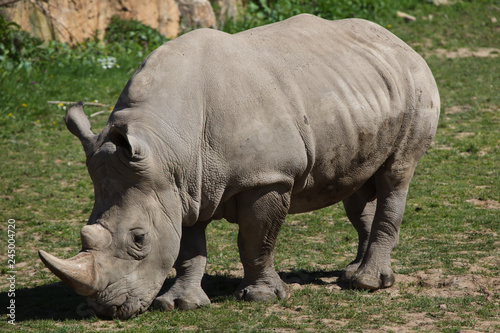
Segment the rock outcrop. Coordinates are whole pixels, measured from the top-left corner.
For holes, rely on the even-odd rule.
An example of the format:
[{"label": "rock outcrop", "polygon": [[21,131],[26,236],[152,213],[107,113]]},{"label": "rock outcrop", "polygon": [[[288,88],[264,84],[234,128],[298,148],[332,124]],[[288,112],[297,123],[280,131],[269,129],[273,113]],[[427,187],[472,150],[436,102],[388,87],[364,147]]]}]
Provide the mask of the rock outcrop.
[{"label": "rock outcrop", "polygon": [[[94,36],[97,30],[98,36],[101,40],[104,32],[112,17],[116,15],[123,19],[135,19],[157,30],[162,34],[170,38],[176,37],[180,32],[201,27],[217,27],[216,17],[209,0],[19,0],[0,0],[0,12],[7,20],[16,22],[23,29],[44,40],[56,40],[73,44]],[[237,14],[235,7],[238,0],[218,0],[219,17],[233,17]]]},{"label": "rock outcrop", "polygon": [[176,0],[179,9],[181,14],[181,26],[182,30],[194,29],[202,27],[216,27],[216,22],[215,15],[211,5],[207,0]]}]

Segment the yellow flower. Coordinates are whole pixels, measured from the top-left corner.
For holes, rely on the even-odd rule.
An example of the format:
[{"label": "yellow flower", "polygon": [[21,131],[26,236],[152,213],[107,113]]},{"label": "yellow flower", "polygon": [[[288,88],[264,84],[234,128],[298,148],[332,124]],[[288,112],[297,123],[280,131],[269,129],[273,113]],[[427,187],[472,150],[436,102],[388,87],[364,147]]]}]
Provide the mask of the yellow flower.
[{"label": "yellow flower", "polygon": [[59,103],[58,106],[61,107],[65,105],[63,103]]},{"label": "yellow flower", "polygon": [[27,107],[27,104],[26,103],[22,103],[22,107]]},{"label": "yellow flower", "polygon": [[53,125],[56,125],[56,121],[53,121]]},{"label": "yellow flower", "polygon": [[40,120],[35,121],[38,123],[40,123]]},{"label": "yellow flower", "polygon": [[113,111],[113,106],[110,106],[109,109],[111,111]]},{"label": "yellow flower", "polygon": [[8,117],[11,117],[12,115],[12,113],[10,113],[9,112]]},{"label": "yellow flower", "polygon": [[390,25],[389,23],[387,26],[388,29],[391,29],[392,27],[391,23]]}]

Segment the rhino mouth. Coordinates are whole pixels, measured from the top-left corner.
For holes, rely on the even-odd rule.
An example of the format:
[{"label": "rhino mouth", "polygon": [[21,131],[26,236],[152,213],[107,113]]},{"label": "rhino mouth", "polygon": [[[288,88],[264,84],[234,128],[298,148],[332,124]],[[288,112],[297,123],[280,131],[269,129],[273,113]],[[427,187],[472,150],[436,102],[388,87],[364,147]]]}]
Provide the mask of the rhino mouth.
[{"label": "rhino mouth", "polygon": [[87,303],[94,311],[97,316],[103,318],[109,318],[128,319],[136,316],[146,311],[149,307],[154,299],[154,295],[143,298],[133,294],[134,289],[124,291],[118,294],[117,294],[115,289],[109,289],[114,285],[111,285],[102,292],[97,293],[95,296],[87,297]]},{"label": "rhino mouth", "polygon": [[148,309],[151,302],[145,302],[137,297],[131,297],[127,296],[125,301],[120,304],[115,304],[118,302],[104,302],[99,298],[87,298],[87,302],[90,307],[95,311],[95,315],[99,317],[108,319],[112,318],[116,318],[124,320],[134,317],[144,312]]}]

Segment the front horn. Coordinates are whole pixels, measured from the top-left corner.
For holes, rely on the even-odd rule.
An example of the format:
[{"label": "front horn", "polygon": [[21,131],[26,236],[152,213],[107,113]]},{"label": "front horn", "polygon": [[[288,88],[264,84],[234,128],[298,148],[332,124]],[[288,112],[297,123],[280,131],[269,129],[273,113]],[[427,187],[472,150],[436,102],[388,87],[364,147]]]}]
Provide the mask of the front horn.
[{"label": "front horn", "polygon": [[95,258],[90,252],[81,252],[73,258],[67,259],[60,259],[42,250],[39,250],[38,254],[43,263],[58,277],[64,282],[74,289],[77,293],[83,296],[89,296],[97,292],[94,286],[96,281]]}]

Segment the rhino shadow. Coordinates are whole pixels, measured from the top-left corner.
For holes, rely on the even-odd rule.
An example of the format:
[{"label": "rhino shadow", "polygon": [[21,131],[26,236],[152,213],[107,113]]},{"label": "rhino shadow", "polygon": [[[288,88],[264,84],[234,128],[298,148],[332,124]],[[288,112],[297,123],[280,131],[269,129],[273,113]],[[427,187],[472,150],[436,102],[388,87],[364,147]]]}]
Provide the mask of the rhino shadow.
[{"label": "rhino shadow", "polygon": [[[71,288],[62,282],[58,282],[30,288],[17,289],[15,292],[16,322],[20,322],[38,319],[48,319],[56,321],[61,321],[74,319],[77,320],[88,317],[94,317],[94,312],[85,304],[85,298],[79,295]],[[350,285],[340,282],[338,278],[342,275],[343,271],[319,271],[293,270],[279,273],[280,277],[288,284],[297,283],[301,285],[306,285],[310,284],[321,285],[337,284],[342,289],[348,289]],[[202,286],[205,291],[213,303],[219,303],[229,298],[234,298],[233,293],[243,279],[225,274],[205,274],[202,280]],[[0,304],[10,304],[10,298],[7,291],[0,293]],[[167,278],[161,290],[167,290],[174,282],[174,278]]]},{"label": "rhino shadow", "polygon": [[15,322],[20,322],[37,319],[50,319],[56,321],[63,321],[69,319],[80,319],[86,315],[80,310],[84,304],[84,298],[80,296],[69,287],[62,282],[57,283],[53,283],[32,288],[15,289],[15,297],[9,297],[9,292],[4,292],[0,293],[0,304],[10,305],[11,299],[15,299]]},{"label": "rhino shadow", "polygon": [[[292,271],[280,272],[278,273],[281,279],[288,284],[292,284],[296,283],[302,285],[323,285],[325,286],[333,284],[338,285],[342,290],[346,289],[350,289],[350,285],[339,280],[344,271],[343,270],[329,271],[323,271],[319,270],[315,271],[301,270],[290,270]],[[229,298],[233,298],[233,295],[242,280],[242,277],[236,277],[223,273],[211,275],[205,273],[202,280],[202,288],[210,299],[212,303],[219,303]],[[174,284],[175,278],[167,278],[159,294],[169,289]]]},{"label": "rhino shadow", "polygon": [[290,270],[292,271],[278,273],[282,280],[288,284],[296,283],[302,285],[307,285],[311,284],[318,285],[330,285],[334,284],[339,286],[342,289],[350,289],[350,285],[341,281],[340,278],[344,272],[343,270],[329,271],[315,270],[317,271],[297,270]]}]

